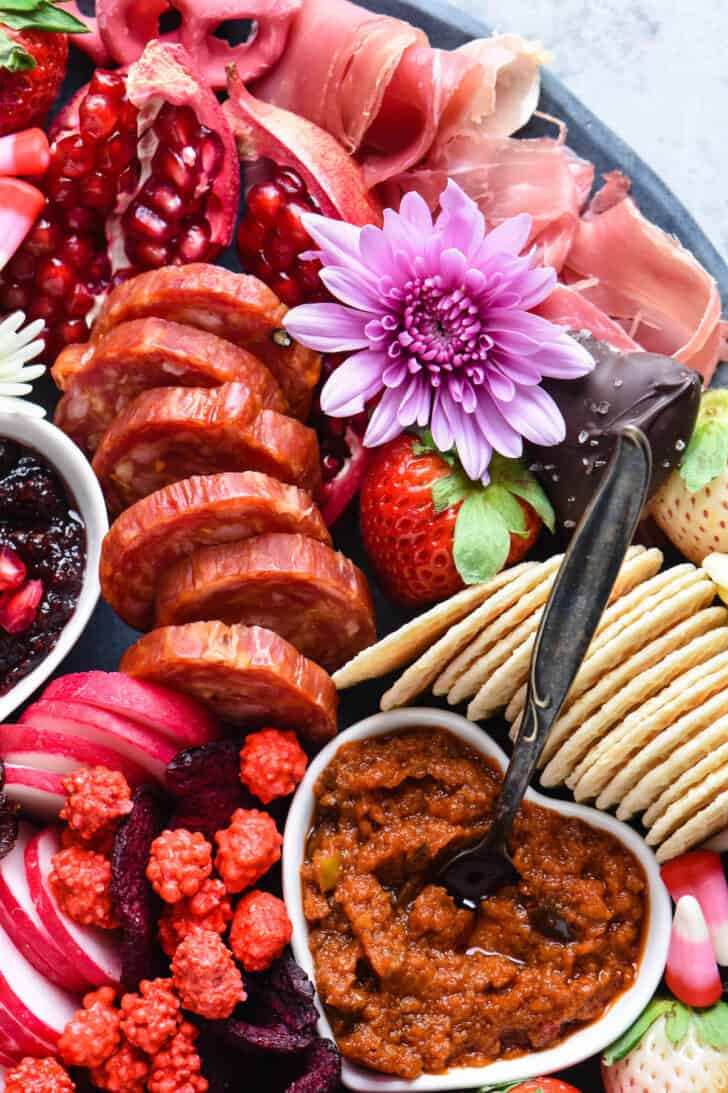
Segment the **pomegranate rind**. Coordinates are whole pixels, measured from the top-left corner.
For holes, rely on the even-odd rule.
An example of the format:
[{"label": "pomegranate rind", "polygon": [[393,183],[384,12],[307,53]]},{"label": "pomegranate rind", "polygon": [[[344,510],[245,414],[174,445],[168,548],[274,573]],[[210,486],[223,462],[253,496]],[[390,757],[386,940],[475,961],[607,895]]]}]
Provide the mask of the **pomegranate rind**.
[{"label": "pomegranate rind", "polygon": [[98,18],[82,13],[75,0],[56,0],[56,6],[64,10],[81,22],[88,28],[88,34],[75,34],[70,37],[70,41],[92,59],[96,66],[102,66],[108,64],[111,59],[111,55],[100,35],[98,23]]},{"label": "pomegranate rind", "polygon": [[[108,55],[122,65],[128,65],[138,60],[149,40],[158,38],[159,18],[172,8],[169,0],[144,0],[143,4],[137,0],[96,0],[96,17],[99,33]],[[178,41],[179,37],[177,31],[161,38],[164,43]]]},{"label": "pomegranate rind", "polygon": [[240,175],[234,138],[220,104],[210,88],[201,83],[193,61],[188,52],[180,45],[155,39],[149,42],[138,61],[131,66],[127,78],[127,95],[144,117],[161,106],[160,99],[176,106],[189,105],[194,111],[200,124],[215,132],[221,139],[224,151],[223,164],[214,182],[205,213],[211,229],[211,243],[224,249],[231,241],[238,207],[240,184]]},{"label": "pomegranate rind", "polygon": [[350,453],[336,475],[320,488],[320,502],[323,519],[329,528],[333,527],[356,496],[362,484],[370,456],[370,450],[364,447],[361,436],[351,426],[347,426],[344,435],[344,439]]},{"label": "pomegranate rind", "polygon": [[285,485],[266,475],[251,471],[190,478],[160,490],[129,508],[115,521],[102,546],[100,573],[102,594],[124,621],[140,630],[154,626],[154,596],[160,574],[169,566],[203,546],[243,540],[250,536],[273,531],[302,533],[330,545],[330,535],[317,508],[308,494],[294,486]]},{"label": "pomegranate rind", "polygon": [[382,223],[382,208],[374,196],[367,190],[361,168],[332,135],[306,119],[286,110],[257,99],[247,90],[239,73],[232,67],[229,73],[228,83],[229,99],[222,107],[236,140],[239,157],[244,161],[253,162],[263,158],[271,160],[279,166],[293,169],[301,176],[309,193],[319,205],[322,214],[359,226]]},{"label": "pomegranate rind", "polygon": [[304,421],[308,415],[321,368],[320,355],[294,341],[283,330],[283,320],[288,310],[271,289],[256,277],[236,273],[208,263],[193,263],[183,266],[172,266],[146,272],[117,286],[104,302],[92,331],[92,342],[96,342],[113,327],[131,320],[153,316],[213,333],[255,354],[269,369],[280,384],[293,415]]},{"label": "pomegranate rind", "polygon": [[199,622],[177,627],[157,628],[127,650],[122,659],[121,670],[133,676],[172,686],[201,699],[225,720],[242,727],[263,724],[295,730],[314,744],[320,745],[336,733],[337,692],[327,672],[303,656],[289,643],[270,630],[239,625],[229,627],[219,622]]}]

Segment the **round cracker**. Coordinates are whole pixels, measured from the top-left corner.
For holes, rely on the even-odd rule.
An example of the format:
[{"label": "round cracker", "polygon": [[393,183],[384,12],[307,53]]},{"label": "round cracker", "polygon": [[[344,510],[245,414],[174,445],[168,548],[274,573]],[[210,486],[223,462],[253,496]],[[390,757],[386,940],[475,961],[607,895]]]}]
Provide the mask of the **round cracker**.
[{"label": "round cracker", "polygon": [[413,663],[381,698],[380,707],[383,711],[405,705],[429,686],[445,667],[460,651],[474,635],[509,608],[531,589],[542,581],[545,575],[556,570],[560,564],[562,556],[558,555],[545,562],[528,567],[514,578],[504,583],[477,608],[448,630]]},{"label": "round cracker", "polygon": [[658,849],[656,853],[657,860],[661,863],[676,857],[704,841],[721,830],[728,821],[728,789],[713,799],[711,803],[693,816],[667,839]]},{"label": "round cracker", "polygon": [[535,637],[545,605],[543,603],[538,609],[479,658],[474,665],[455,682],[447,697],[450,705],[454,705],[476,693],[487,679],[500,667],[509,660],[513,653],[531,636]]},{"label": "round cracker", "polygon": [[728,680],[728,653],[722,652],[710,661],[696,666],[688,673],[682,674],[653,700],[634,711],[611,736],[598,756],[594,757],[593,776],[580,775],[578,787],[572,786],[580,801],[588,796],[597,797],[597,807],[605,809],[618,804],[621,817],[626,818],[647,807],[653,797],[648,796],[650,782],[640,789],[643,781],[688,735],[702,729],[707,720],[728,712],[728,703],[722,696],[722,691]]},{"label": "round cracker", "polygon": [[333,674],[332,679],[338,689],[342,690],[367,680],[383,676],[407,663],[420,654],[455,624],[460,621],[490,596],[523,573],[538,568],[538,563],[527,562],[502,571],[490,580],[464,589],[408,622],[376,643],[364,649]]},{"label": "round cracker", "polygon": [[718,748],[682,774],[655,804],[656,808],[654,819],[646,836],[648,845],[656,845],[663,841],[678,827],[708,803],[711,799],[728,786],[728,740]]},{"label": "round cracker", "polygon": [[567,715],[556,723],[555,729],[559,730],[560,746],[545,768],[541,780],[544,786],[561,784],[591,747],[631,710],[663,688],[673,679],[694,664],[703,662],[715,653],[728,646],[728,627],[724,626],[725,614],[724,609],[716,608],[697,612],[642,649],[613,670],[595,687],[575,703]]},{"label": "round cracker", "polygon": [[622,819],[628,819],[632,816],[647,809],[660,795],[686,768],[686,764],[697,762],[702,756],[707,748],[723,742],[725,730],[723,719],[726,714],[726,703],[723,696],[719,694],[688,714],[663,734],[664,739],[657,738],[647,746],[650,752],[647,760],[652,764],[644,775],[632,786],[619,803],[617,815]]}]

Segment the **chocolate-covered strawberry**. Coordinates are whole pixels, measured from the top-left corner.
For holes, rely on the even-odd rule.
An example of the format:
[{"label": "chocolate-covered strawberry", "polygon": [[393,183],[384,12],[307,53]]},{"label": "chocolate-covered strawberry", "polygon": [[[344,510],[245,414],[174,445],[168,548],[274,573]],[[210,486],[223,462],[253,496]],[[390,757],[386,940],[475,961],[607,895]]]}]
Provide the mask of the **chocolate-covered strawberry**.
[{"label": "chocolate-covered strawberry", "polygon": [[566,438],[555,447],[528,446],[528,453],[555,509],[559,522],[568,529],[575,526],[593,495],[614,448],[617,435],[628,424],[636,425],[646,434],[652,450],[653,466],[650,492],[652,496],[680,461],[693,431],[700,401],[701,381],[699,374],[673,358],[651,353],[622,353],[586,334],[577,338],[593,356],[597,366],[588,374],[575,380],[545,380],[543,386],[557,403],[566,424]]}]

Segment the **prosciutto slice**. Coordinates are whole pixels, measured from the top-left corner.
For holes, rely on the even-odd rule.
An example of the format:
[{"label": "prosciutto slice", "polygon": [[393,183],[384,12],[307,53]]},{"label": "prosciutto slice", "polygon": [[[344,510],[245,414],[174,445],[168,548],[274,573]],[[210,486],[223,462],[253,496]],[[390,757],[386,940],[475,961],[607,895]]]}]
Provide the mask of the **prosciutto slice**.
[{"label": "prosciutto slice", "polygon": [[469,126],[486,121],[490,134],[504,135],[523,125],[536,105],[539,89],[539,67],[544,55],[539,46],[512,35],[479,40],[454,51],[432,49],[424,32],[405,22],[383,15],[373,14],[345,0],[306,0],[291,25],[286,49],[279,62],[252,86],[256,96],[306,117],[335,136],[349,152],[359,157],[367,184],[372,187],[407,170]]},{"label": "prosciutto slice", "polygon": [[716,282],[693,256],[678,241],[647,220],[627,193],[624,177],[611,175],[579,223],[567,257],[564,279],[570,281],[587,279],[581,293],[583,297],[617,322],[646,350],[674,356],[700,372],[707,385],[720,359],[726,359],[726,324],[721,322],[721,303]]}]

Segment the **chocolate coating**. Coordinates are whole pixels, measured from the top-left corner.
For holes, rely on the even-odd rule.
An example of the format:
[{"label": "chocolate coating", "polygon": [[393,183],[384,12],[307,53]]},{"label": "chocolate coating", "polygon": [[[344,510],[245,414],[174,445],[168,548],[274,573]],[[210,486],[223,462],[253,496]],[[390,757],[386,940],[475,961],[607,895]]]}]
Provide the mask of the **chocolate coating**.
[{"label": "chocolate coating", "polygon": [[699,374],[673,358],[646,352],[622,353],[588,335],[580,334],[576,339],[594,355],[596,366],[590,374],[578,380],[547,380],[542,384],[559,406],[566,424],[566,438],[561,444],[551,447],[528,445],[527,454],[555,509],[559,522],[567,529],[572,528],[581,516],[598,484],[615,445],[616,436],[625,425],[632,424],[642,429],[651,444],[653,460],[650,497],[678,464],[694,427],[700,403],[701,381]]}]

